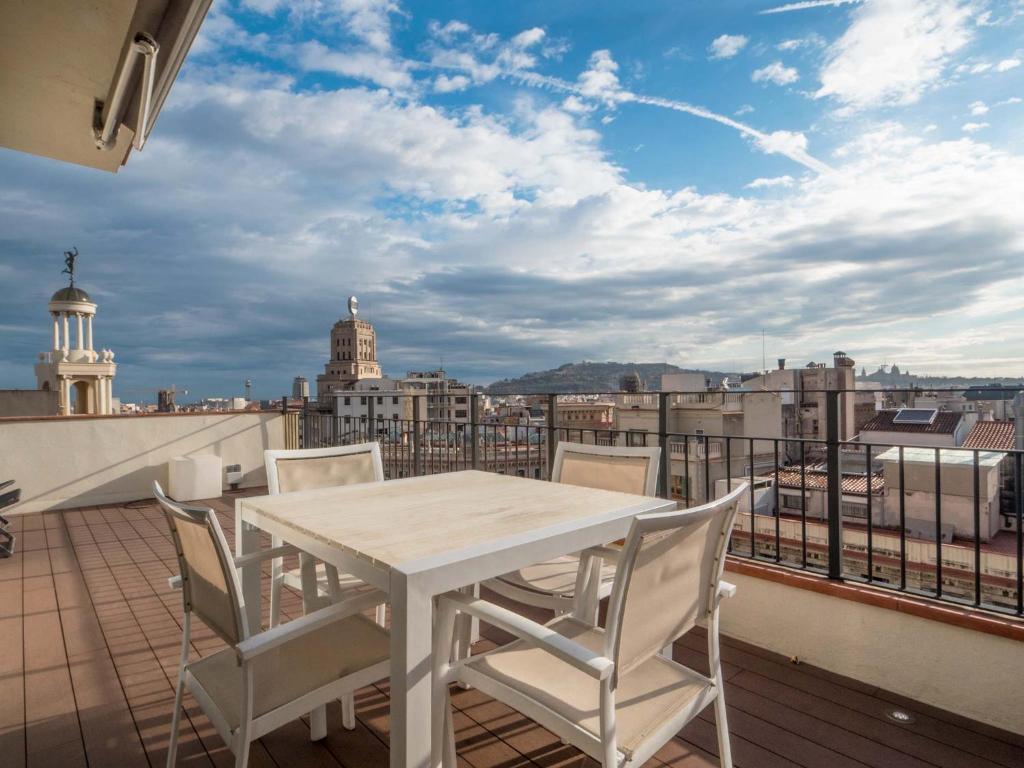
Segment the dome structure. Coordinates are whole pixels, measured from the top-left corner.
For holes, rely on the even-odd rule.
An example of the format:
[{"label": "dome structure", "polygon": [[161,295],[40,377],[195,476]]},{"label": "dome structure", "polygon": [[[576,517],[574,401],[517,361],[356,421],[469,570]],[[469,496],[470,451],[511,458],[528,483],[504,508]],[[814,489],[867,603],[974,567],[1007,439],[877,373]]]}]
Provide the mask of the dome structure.
[{"label": "dome structure", "polygon": [[87,292],[79,288],[73,287],[65,287],[55,292],[49,301],[54,302],[78,302],[93,303]]}]

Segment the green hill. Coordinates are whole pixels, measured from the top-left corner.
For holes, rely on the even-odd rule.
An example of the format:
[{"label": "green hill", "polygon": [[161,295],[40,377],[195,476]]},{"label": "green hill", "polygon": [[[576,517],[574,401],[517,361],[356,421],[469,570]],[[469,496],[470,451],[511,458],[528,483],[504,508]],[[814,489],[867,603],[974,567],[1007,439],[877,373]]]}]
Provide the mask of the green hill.
[{"label": "green hill", "polygon": [[726,375],[738,378],[738,374],[687,369],[666,363],[642,363],[592,362],[585,361],[577,363],[567,363],[557,368],[544,371],[527,373],[517,378],[498,380],[487,387],[487,392],[494,394],[535,394],[556,392],[563,393],[583,392],[608,393],[619,391],[619,380],[623,375],[636,372],[644,382],[648,390],[659,389],[661,375],[668,373],[702,373],[711,379],[713,384],[719,383]]}]

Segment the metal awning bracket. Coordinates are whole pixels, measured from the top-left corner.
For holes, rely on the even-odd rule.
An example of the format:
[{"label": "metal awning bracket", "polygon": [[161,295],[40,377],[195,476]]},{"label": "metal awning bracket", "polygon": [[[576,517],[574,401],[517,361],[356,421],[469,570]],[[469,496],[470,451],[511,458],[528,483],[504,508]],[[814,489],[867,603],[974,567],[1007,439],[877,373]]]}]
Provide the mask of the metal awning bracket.
[{"label": "metal awning bracket", "polygon": [[153,96],[159,45],[151,35],[142,31],[135,36],[130,48],[121,65],[108,109],[104,110],[102,102],[97,102],[97,108],[94,119],[94,131],[97,149],[111,150],[116,144],[117,130],[127,105],[128,90],[131,83],[136,62],[141,56],[143,69],[138,122],[133,143],[136,149],[142,149],[148,132]]}]

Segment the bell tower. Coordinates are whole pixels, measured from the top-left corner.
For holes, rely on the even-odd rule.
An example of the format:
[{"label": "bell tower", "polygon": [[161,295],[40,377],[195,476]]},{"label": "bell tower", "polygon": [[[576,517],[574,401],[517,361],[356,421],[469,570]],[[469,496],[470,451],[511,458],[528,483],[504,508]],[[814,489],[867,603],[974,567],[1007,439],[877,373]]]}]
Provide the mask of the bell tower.
[{"label": "bell tower", "polygon": [[332,328],[330,340],[330,357],[325,367],[325,372],[317,377],[317,399],[327,398],[332,392],[350,389],[355,382],[362,379],[378,379],[382,377],[381,370],[376,354],[376,338],[373,326],[368,322],[358,318],[358,299],[354,295],[348,299],[349,317],[339,320]]}]

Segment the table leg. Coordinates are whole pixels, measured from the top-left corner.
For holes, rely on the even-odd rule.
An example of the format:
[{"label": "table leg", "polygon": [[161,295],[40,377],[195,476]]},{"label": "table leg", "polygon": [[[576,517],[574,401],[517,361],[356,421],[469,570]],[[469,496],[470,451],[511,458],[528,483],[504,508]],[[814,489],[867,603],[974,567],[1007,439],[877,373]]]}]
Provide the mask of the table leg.
[{"label": "table leg", "polygon": [[[251,634],[257,634],[261,629],[261,600],[260,577],[260,562],[255,562],[241,569],[242,594],[246,611],[249,630]],[[260,547],[260,533],[258,528],[242,521],[241,500],[236,498],[235,521],[236,555],[241,556],[258,551]]]},{"label": "table leg", "polygon": [[428,768],[431,754],[431,708],[432,596],[417,589],[415,584],[400,572],[391,571],[391,590],[390,764],[391,768]]}]

